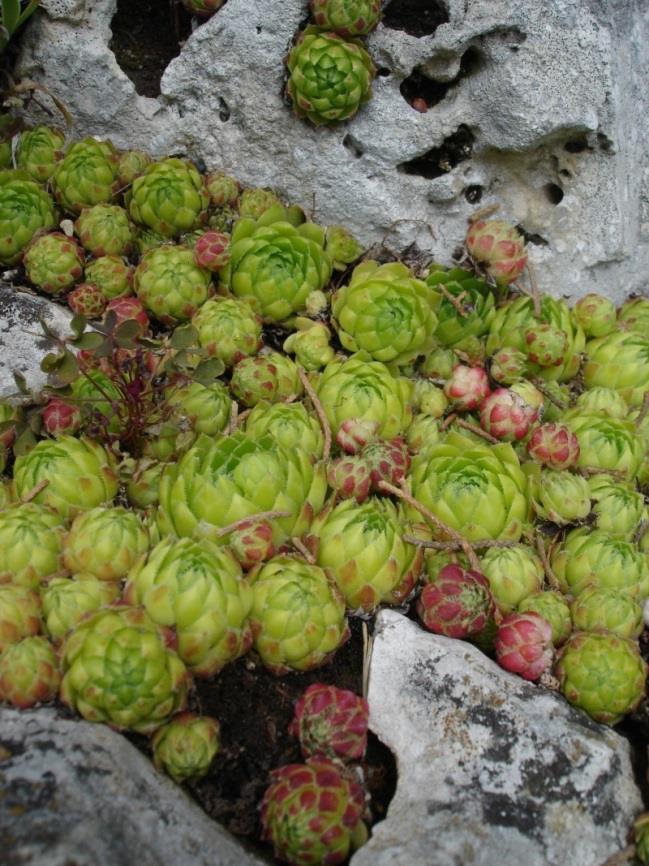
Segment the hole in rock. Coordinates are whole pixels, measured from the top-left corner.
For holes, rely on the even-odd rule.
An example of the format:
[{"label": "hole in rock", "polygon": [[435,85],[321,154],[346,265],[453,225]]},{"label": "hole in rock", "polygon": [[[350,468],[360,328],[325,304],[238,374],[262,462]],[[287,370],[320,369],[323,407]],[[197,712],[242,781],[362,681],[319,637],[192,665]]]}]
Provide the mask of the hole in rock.
[{"label": "hole in rock", "polygon": [[480,185],[472,185],[465,188],[464,193],[465,198],[469,203],[474,204],[478,203],[481,201],[483,193],[483,187]]},{"label": "hole in rock", "polygon": [[481,70],[485,65],[485,59],[483,54],[476,46],[470,46],[464,53],[461,58],[460,65],[460,70],[458,75],[456,81],[463,77],[471,76]]},{"label": "hole in rock", "polygon": [[229,120],[231,112],[229,107],[226,101],[221,97],[219,97],[219,117],[222,122],[226,122]]},{"label": "hole in rock", "polygon": [[589,149],[587,138],[584,136],[567,141],[564,145],[565,150],[570,153],[579,153]]},{"label": "hole in rock", "polygon": [[448,11],[445,3],[440,0],[391,0],[385,8],[382,20],[383,25],[387,28],[404,31],[413,36],[418,37],[432,35],[440,25],[449,21]]},{"label": "hole in rock", "polygon": [[549,241],[540,235],[541,234],[528,232],[520,223],[515,227],[524,238],[527,243],[529,243],[540,246],[547,246]]},{"label": "hole in rock", "polygon": [[606,153],[610,153],[614,152],[614,145],[612,141],[606,135],[602,133],[597,133],[597,140],[600,150]]},{"label": "hole in rock", "polygon": [[[249,655],[229,664],[214,679],[197,679],[189,710],[216,717],[220,722],[222,747],[206,777],[186,785],[186,789],[206,813],[243,841],[246,846],[268,855],[270,851],[259,844],[259,803],[268,784],[270,771],[285,764],[303,761],[298,740],[288,733],[295,703],[309,685],[316,683],[330,684],[362,695],[363,635],[361,619],[350,618],[351,637],[328,664],[311,672],[275,678]],[[373,822],[383,820],[396,788],[397,774],[393,754],[371,734],[363,766]],[[146,753],[151,753],[148,738],[130,734],[129,738]]]},{"label": "hole in rock", "polygon": [[116,12],[111,22],[112,36],[109,46],[113,52],[120,67],[134,84],[138,95],[153,97],[160,95],[160,82],[165,69],[173,58],[179,55],[182,44],[191,33],[191,18],[181,3],[162,3],[157,0],[118,0]]},{"label": "hole in rock", "polygon": [[377,76],[382,77],[389,77],[392,73],[392,72],[389,68],[385,67],[379,67],[376,72]]},{"label": "hole in rock", "polygon": [[354,157],[359,158],[364,154],[364,150],[359,141],[350,134],[346,134],[342,141],[344,147],[351,152]]},{"label": "hole in rock", "polygon": [[398,170],[405,174],[416,175],[429,179],[439,177],[448,172],[460,163],[470,158],[472,154],[472,147],[475,137],[468,127],[463,124],[458,127],[457,131],[446,138],[439,147],[433,148],[420,156],[397,166]]},{"label": "hole in rock", "polygon": [[417,106],[423,105],[424,111],[442,101],[449,89],[453,86],[454,82],[438,82],[424,75],[419,69],[415,69],[410,76],[401,82],[400,91],[405,100],[417,110],[423,110]]},{"label": "hole in rock", "polygon": [[564,196],[564,193],[562,189],[559,185],[553,183],[549,183],[544,186],[544,191],[549,202],[554,205],[558,205],[562,200]]}]

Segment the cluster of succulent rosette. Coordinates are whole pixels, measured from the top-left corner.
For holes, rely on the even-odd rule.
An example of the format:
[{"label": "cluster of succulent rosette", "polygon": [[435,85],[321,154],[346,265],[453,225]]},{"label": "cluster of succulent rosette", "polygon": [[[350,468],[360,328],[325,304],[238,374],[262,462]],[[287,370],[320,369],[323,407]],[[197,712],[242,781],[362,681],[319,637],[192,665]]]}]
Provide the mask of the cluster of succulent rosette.
[{"label": "cluster of succulent rosette", "polygon": [[[633,297],[618,309],[605,297],[589,294],[573,305],[523,287],[526,247],[518,231],[503,220],[476,218],[468,228],[464,261],[415,273],[401,262],[378,262],[341,226],[320,226],[268,189],[246,189],[222,171],[202,175],[188,159],[153,157],[90,138],[68,144],[56,130],[40,127],[19,134],[15,165],[0,172],[0,262],[21,268],[33,289],[73,308],[72,336],[47,335],[53,347],[42,363],[51,383],[39,394],[22,393],[0,403],[0,700],[22,707],[58,698],[88,720],[151,735],[155,763],[178,781],[206,774],[219,746],[219,722],[190,711],[193,678],[210,678],[247,652],[278,677],[325,666],[349,635],[348,617],[371,618],[382,605],[409,606],[432,633],[474,642],[507,670],[541,683],[556,681],[568,701],[602,723],[615,724],[638,705],[645,693],[646,666],[638,645],[649,588],[649,415],[649,298]],[[363,757],[367,710],[361,700],[321,686],[301,700],[292,730],[300,736],[306,763],[278,769],[261,806],[265,837],[289,863],[338,863],[364,838],[365,794],[344,763]],[[340,716],[348,727],[330,733]]]}]

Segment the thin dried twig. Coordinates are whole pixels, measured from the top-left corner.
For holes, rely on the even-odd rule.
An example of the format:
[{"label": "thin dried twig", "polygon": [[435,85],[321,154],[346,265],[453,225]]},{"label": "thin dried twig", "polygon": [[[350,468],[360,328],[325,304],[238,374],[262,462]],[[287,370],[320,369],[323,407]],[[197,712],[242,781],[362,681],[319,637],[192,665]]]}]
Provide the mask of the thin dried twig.
[{"label": "thin dried twig", "polygon": [[446,430],[457,418],[457,413],[452,413],[440,424],[440,431]]},{"label": "thin dried twig", "polygon": [[476,211],[468,217],[467,221],[471,224],[479,220],[492,215],[497,212],[500,208],[499,204],[495,203],[484,207]]},{"label": "thin dried twig", "polygon": [[557,395],[551,392],[543,381],[537,378],[532,378],[532,384],[549,400],[562,410],[565,410],[569,408],[569,403],[560,399]]},{"label": "thin dried twig", "polygon": [[270,510],[272,511],[259,512],[255,514],[244,517],[232,523],[220,528],[216,533],[216,537],[220,538],[230,534],[246,524],[264,520],[271,520],[277,518],[290,516],[290,512],[283,510]]},{"label": "thin dried twig", "polygon": [[[410,535],[404,535],[403,540],[411,544],[419,546],[426,549],[454,551],[463,549],[461,543],[454,541],[450,541],[444,542],[423,540]],[[520,542],[510,541],[492,540],[486,539],[467,543],[475,550],[491,548],[509,548],[517,546]]]},{"label": "thin dried twig", "polygon": [[528,260],[527,267],[526,265],[531,288],[529,293],[533,301],[535,318],[540,319],[542,314],[540,296],[538,286],[532,265]]},{"label": "thin dried twig", "polygon": [[639,545],[643,538],[649,528],[649,520],[643,518],[640,522],[633,537],[633,542]]},{"label": "thin dried twig", "polygon": [[386,492],[390,493],[405,501],[415,509],[437,529],[443,532],[458,544],[467,557],[472,567],[476,570],[480,571],[480,564],[476,554],[468,540],[458,532],[438,518],[421,503],[412,496],[407,490],[402,487],[397,487],[385,481],[380,481],[378,487]]},{"label": "thin dried twig", "polygon": [[298,537],[292,537],[291,542],[296,549],[308,563],[312,565],[316,564],[316,560],[312,553],[308,549]]},{"label": "thin dried twig", "polygon": [[36,484],[33,488],[28,491],[21,499],[21,503],[27,503],[32,501],[45,487],[49,485],[49,479],[45,479]]},{"label": "thin dried twig", "polygon": [[317,413],[324,435],[324,441],[323,460],[327,461],[330,455],[332,440],[331,428],[323,408],[311,384],[305,371],[302,367],[298,366],[298,373],[305,390],[311,401]]},{"label": "thin dried twig", "polygon": [[500,440],[490,434],[481,428],[459,417],[455,419],[455,423],[460,427],[469,430],[487,441],[491,444],[500,444]]},{"label": "thin dried twig", "polygon": [[635,425],[636,429],[639,429],[646,417],[649,410],[649,390],[645,391],[643,401],[638,415],[635,421]]},{"label": "thin dried twig", "polygon": [[544,541],[541,533],[537,532],[535,535],[535,545],[540,558],[549,583],[553,590],[561,590],[559,581],[554,572],[550,564],[545,547]]},{"label": "thin dried twig", "polygon": [[622,470],[608,469],[588,466],[584,467],[581,467],[576,467],[574,471],[583,476],[588,478],[589,477],[601,474],[606,474],[611,476],[620,480],[626,480],[629,474]]},{"label": "thin dried twig", "polygon": [[235,428],[238,429],[252,412],[252,409],[246,409],[245,411],[241,412],[237,415],[236,421]]},{"label": "thin dried twig", "polygon": [[362,682],[362,696],[366,701],[368,697],[370,663],[373,641],[373,637],[369,635],[367,621],[363,620],[362,623],[363,647],[363,659]]},{"label": "thin dried twig", "polygon": [[457,298],[450,293],[442,283],[440,283],[435,286],[453,306],[461,317],[467,317],[470,312],[462,306],[461,299],[467,294],[464,292],[459,296]]},{"label": "thin dried twig", "polygon": [[236,430],[239,407],[237,402],[234,399],[231,404],[231,409],[230,418],[227,431],[229,436]]}]

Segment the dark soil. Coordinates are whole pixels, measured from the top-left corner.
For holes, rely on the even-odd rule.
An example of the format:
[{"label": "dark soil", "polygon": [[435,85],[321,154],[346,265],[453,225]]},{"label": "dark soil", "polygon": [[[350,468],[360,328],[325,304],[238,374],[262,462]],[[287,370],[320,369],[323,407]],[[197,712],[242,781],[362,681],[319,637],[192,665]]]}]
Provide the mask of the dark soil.
[{"label": "dark soil", "polygon": [[[362,694],[363,625],[359,619],[350,619],[352,636],[327,665],[309,673],[274,677],[250,654],[227,667],[212,680],[195,680],[196,688],[190,703],[190,710],[218,718],[221,728],[221,748],[206,778],[184,786],[209,816],[216,820],[249,847],[274,862],[270,848],[260,844],[259,805],[270,778],[271,770],[285,764],[303,761],[297,739],[289,735],[287,730],[293,715],[294,704],[308,686],[317,682],[332,684]],[[370,734],[369,746],[362,768],[367,792],[370,796],[369,810],[372,823],[382,819],[395,790],[397,778],[395,761],[390,751]],[[147,738],[128,736],[143,751],[150,754]]]},{"label": "dark soil", "polygon": [[118,0],[117,11],[111,23],[113,35],[110,46],[121,68],[134,83],[137,93],[144,96],[155,97],[159,95],[161,78],[170,61],[179,54],[183,43],[191,33],[191,17],[179,0]]}]

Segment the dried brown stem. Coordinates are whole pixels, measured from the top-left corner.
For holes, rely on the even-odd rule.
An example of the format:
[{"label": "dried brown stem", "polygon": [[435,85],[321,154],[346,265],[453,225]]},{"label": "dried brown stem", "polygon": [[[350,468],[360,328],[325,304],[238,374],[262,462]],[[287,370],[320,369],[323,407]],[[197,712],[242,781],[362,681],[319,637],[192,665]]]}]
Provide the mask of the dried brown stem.
[{"label": "dried brown stem", "polygon": [[312,553],[308,549],[298,537],[292,537],[291,542],[295,548],[308,563],[312,565],[316,565],[316,560]]},{"label": "dried brown stem", "polygon": [[327,461],[330,455],[332,440],[331,430],[324,410],[311,384],[305,371],[302,367],[298,366],[298,373],[305,390],[311,401],[317,413],[324,435],[324,441],[323,460]]},{"label": "dried brown stem", "polygon": [[565,410],[569,408],[569,403],[562,400],[555,394],[554,394],[548,389],[543,381],[537,378],[532,378],[532,384],[549,400],[562,410]]},{"label": "dried brown stem", "polygon": [[48,478],[41,481],[37,484],[24,495],[21,499],[21,503],[26,503],[30,502],[50,483]]},{"label": "dried brown stem", "polygon": [[457,413],[451,413],[442,423],[440,426],[440,431],[444,431],[455,421],[457,417]]},{"label": "dried brown stem", "polygon": [[560,591],[561,587],[558,579],[554,573],[548,558],[543,538],[541,534],[537,532],[534,539],[536,548],[542,563],[548,581],[552,589]]},{"label": "dried brown stem", "polygon": [[500,444],[500,440],[490,434],[481,428],[461,418],[456,418],[455,423],[460,427],[469,430],[487,441],[491,444]]},{"label": "dried brown stem", "polygon": [[244,411],[239,413],[236,419],[235,427],[238,429],[251,413],[253,409],[247,409]]},{"label": "dried brown stem", "polygon": [[639,429],[646,417],[649,411],[649,389],[644,394],[643,400],[638,416],[635,421],[635,425],[636,429]]},{"label": "dried brown stem", "polygon": [[479,220],[492,215],[497,212],[500,208],[499,204],[495,203],[484,207],[476,211],[468,217],[467,221],[471,224]]},{"label": "dried brown stem", "polygon": [[232,533],[242,526],[252,522],[264,520],[271,520],[277,518],[290,516],[290,512],[283,510],[270,510],[272,511],[259,512],[255,514],[244,517],[232,523],[220,528],[216,533],[216,537],[220,538]]},{"label": "dried brown stem", "polygon": [[405,501],[416,510],[437,529],[444,533],[457,543],[467,557],[472,568],[478,571],[480,570],[480,563],[469,541],[457,531],[439,519],[434,514],[402,487],[397,487],[385,481],[380,481],[378,487],[386,492],[390,493]]},{"label": "dried brown stem", "polygon": [[[410,535],[404,535],[403,540],[411,544],[419,546],[426,549],[453,551],[463,549],[461,543],[453,541],[443,542],[422,540]],[[509,548],[517,546],[520,542],[494,540],[486,539],[470,542],[468,542],[472,548],[477,550],[491,548]]]},{"label": "dried brown stem", "polygon": [[623,849],[610,856],[601,866],[623,866],[631,861],[635,854],[635,844],[630,844]]},{"label": "dried brown stem", "polygon": [[589,466],[585,467],[578,467],[574,470],[579,474],[587,478],[593,476],[600,474],[606,474],[611,476],[620,480],[627,480],[628,475],[624,470],[605,469],[597,467],[592,467]]},{"label": "dried brown stem", "polygon": [[463,293],[457,298],[450,293],[443,284],[440,283],[435,286],[453,306],[461,317],[466,317],[469,312],[462,306],[461,299],[466,293]]},{"label": "dried brown stem", "polygon": [[541,308],[541,304],[538,286],[532,265],[528,260],[527,267],[526,265],[531,288],[529,293],[533,301],[534,309],[534,314],[537,319],[540,319],[542,314]]},{"label": "dried brown stem", "polygon": [[643,518],[640,522],[633,537],[633,542],[639,545],[643,538],[649,528],[649,520]]},{"label": "dried brown stem", "polygon": [[237,425],[237,421],[239,409],[238,404],[235,400],[232,400],[231,407],[230,418],[227,430],[228,434],[229,435],[233,434],[236,429]]}]

